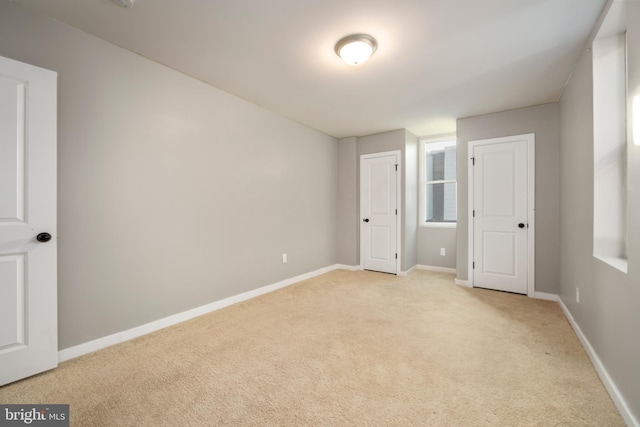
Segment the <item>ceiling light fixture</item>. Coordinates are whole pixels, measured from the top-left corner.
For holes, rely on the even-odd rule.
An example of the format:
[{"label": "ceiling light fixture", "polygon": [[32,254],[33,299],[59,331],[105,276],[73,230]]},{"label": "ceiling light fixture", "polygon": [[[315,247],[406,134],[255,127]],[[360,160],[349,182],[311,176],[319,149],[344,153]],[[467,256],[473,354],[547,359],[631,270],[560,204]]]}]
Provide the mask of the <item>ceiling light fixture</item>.
[{"label": "ceiling light fixture", "polygon": [[349,65],[359,65],[365,62],[377,49],[377,41],[372,37],[365,34],[353,34],[340,39],[335,46],[335,52],[340,57]]},{"label": "ceiling light fixture", "polygon": [[112,0],[113,2],[122,7],[128,8],[126,7],[132,7],[134,4],[135,0]]}]

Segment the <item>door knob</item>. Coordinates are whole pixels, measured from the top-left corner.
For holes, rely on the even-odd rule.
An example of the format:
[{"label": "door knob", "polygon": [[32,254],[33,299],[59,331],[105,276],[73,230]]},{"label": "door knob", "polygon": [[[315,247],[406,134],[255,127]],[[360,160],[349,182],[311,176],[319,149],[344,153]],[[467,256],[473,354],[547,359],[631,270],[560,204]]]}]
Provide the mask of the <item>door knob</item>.
[{"label": "door knob", "polygon": [[53,237],[48,233],[40,233],[36,236],[36,240],[39,242],[48,242]]},{"label": "door knob", "polygon": [[519,223],[518,226],[520,228],[524,228],[525,226],[525,224],[523,223]]},{"label": "door knob", "polygon": [[363,219],[363,222],[367,222],[371,221],[367,218]]}]

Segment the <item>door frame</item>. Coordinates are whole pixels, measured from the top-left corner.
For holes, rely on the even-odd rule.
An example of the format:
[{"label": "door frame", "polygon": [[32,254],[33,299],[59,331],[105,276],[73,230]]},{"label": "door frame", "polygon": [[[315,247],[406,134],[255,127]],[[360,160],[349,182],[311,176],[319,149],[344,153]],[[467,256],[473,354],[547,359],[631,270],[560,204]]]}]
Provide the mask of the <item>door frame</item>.
[{"label": "door frame", "polygon": [[395,273],[397,276],[401,271],[402,250],[401,245],[401,224],[400,219],[402,215],[401,196],[402,171],[401,154],[400,150],[391,151],[360,155],[359,166],[359,185],[358,200],[359,210],[358,223],[360,262],[360,269],[364,271],[364,239],[362,229],[363,207],[361,202],[362,198],[363,188],[362,184],[364,171],[363,164],[365,160],[380,157],[394,155],[398,166],[396,178],[396,206],[398,213],[396,216],[396,252],[398,256],[396,260]]},{"label": "door frame", "polygon": [[527,244],[528,259],[527,260],[527,297],[534,297],[535,293],[535,133],[524,134],[479,140],[468,141],[468,144],[468,202],[468,283],[470,287],[474,287],[474,273],[473,269],[474,253],[474,222],[473,218],[474,194],[474,185],[473,160],[475,147],[485,145],[499,144],[509,142],[516,140],[526,140],[527,144],[527,218],[528,227]]}]

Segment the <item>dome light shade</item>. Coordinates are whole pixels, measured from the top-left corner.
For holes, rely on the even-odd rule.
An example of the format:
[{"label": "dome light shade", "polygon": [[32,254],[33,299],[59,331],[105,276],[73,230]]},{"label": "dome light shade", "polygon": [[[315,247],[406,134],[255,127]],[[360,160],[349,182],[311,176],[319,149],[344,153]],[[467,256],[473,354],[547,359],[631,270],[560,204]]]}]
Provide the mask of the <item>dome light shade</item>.
[{"label": "dome light shade", "polygon": [[365,62],[375,51],[377,47],[376,40],[371,36],[364,34],[353,34],[345,37],[338,41],[335,47],[335,51],[348,65],[359,65]]},{"label": "dome light shade", "polygon": [[113,0],[113,2],[120,6],[125,8],[134,6],[135,0]]}]

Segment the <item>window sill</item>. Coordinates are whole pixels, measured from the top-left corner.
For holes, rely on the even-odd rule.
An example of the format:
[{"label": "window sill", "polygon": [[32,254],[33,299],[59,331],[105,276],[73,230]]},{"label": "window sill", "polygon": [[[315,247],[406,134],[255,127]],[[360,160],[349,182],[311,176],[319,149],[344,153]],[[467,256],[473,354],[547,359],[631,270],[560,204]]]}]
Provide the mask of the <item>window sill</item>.
[{"label": "window sill", "polygon": [[424,222],[420,224],[420,227],[429,228],[456,228],[457,224],[458,223],[438,223]]},{"label": "window sill", "polygon": [[628,261],[626,258],[614,257],[610,257],[594,255],[595,258],[626,274],[628,270]]}]

